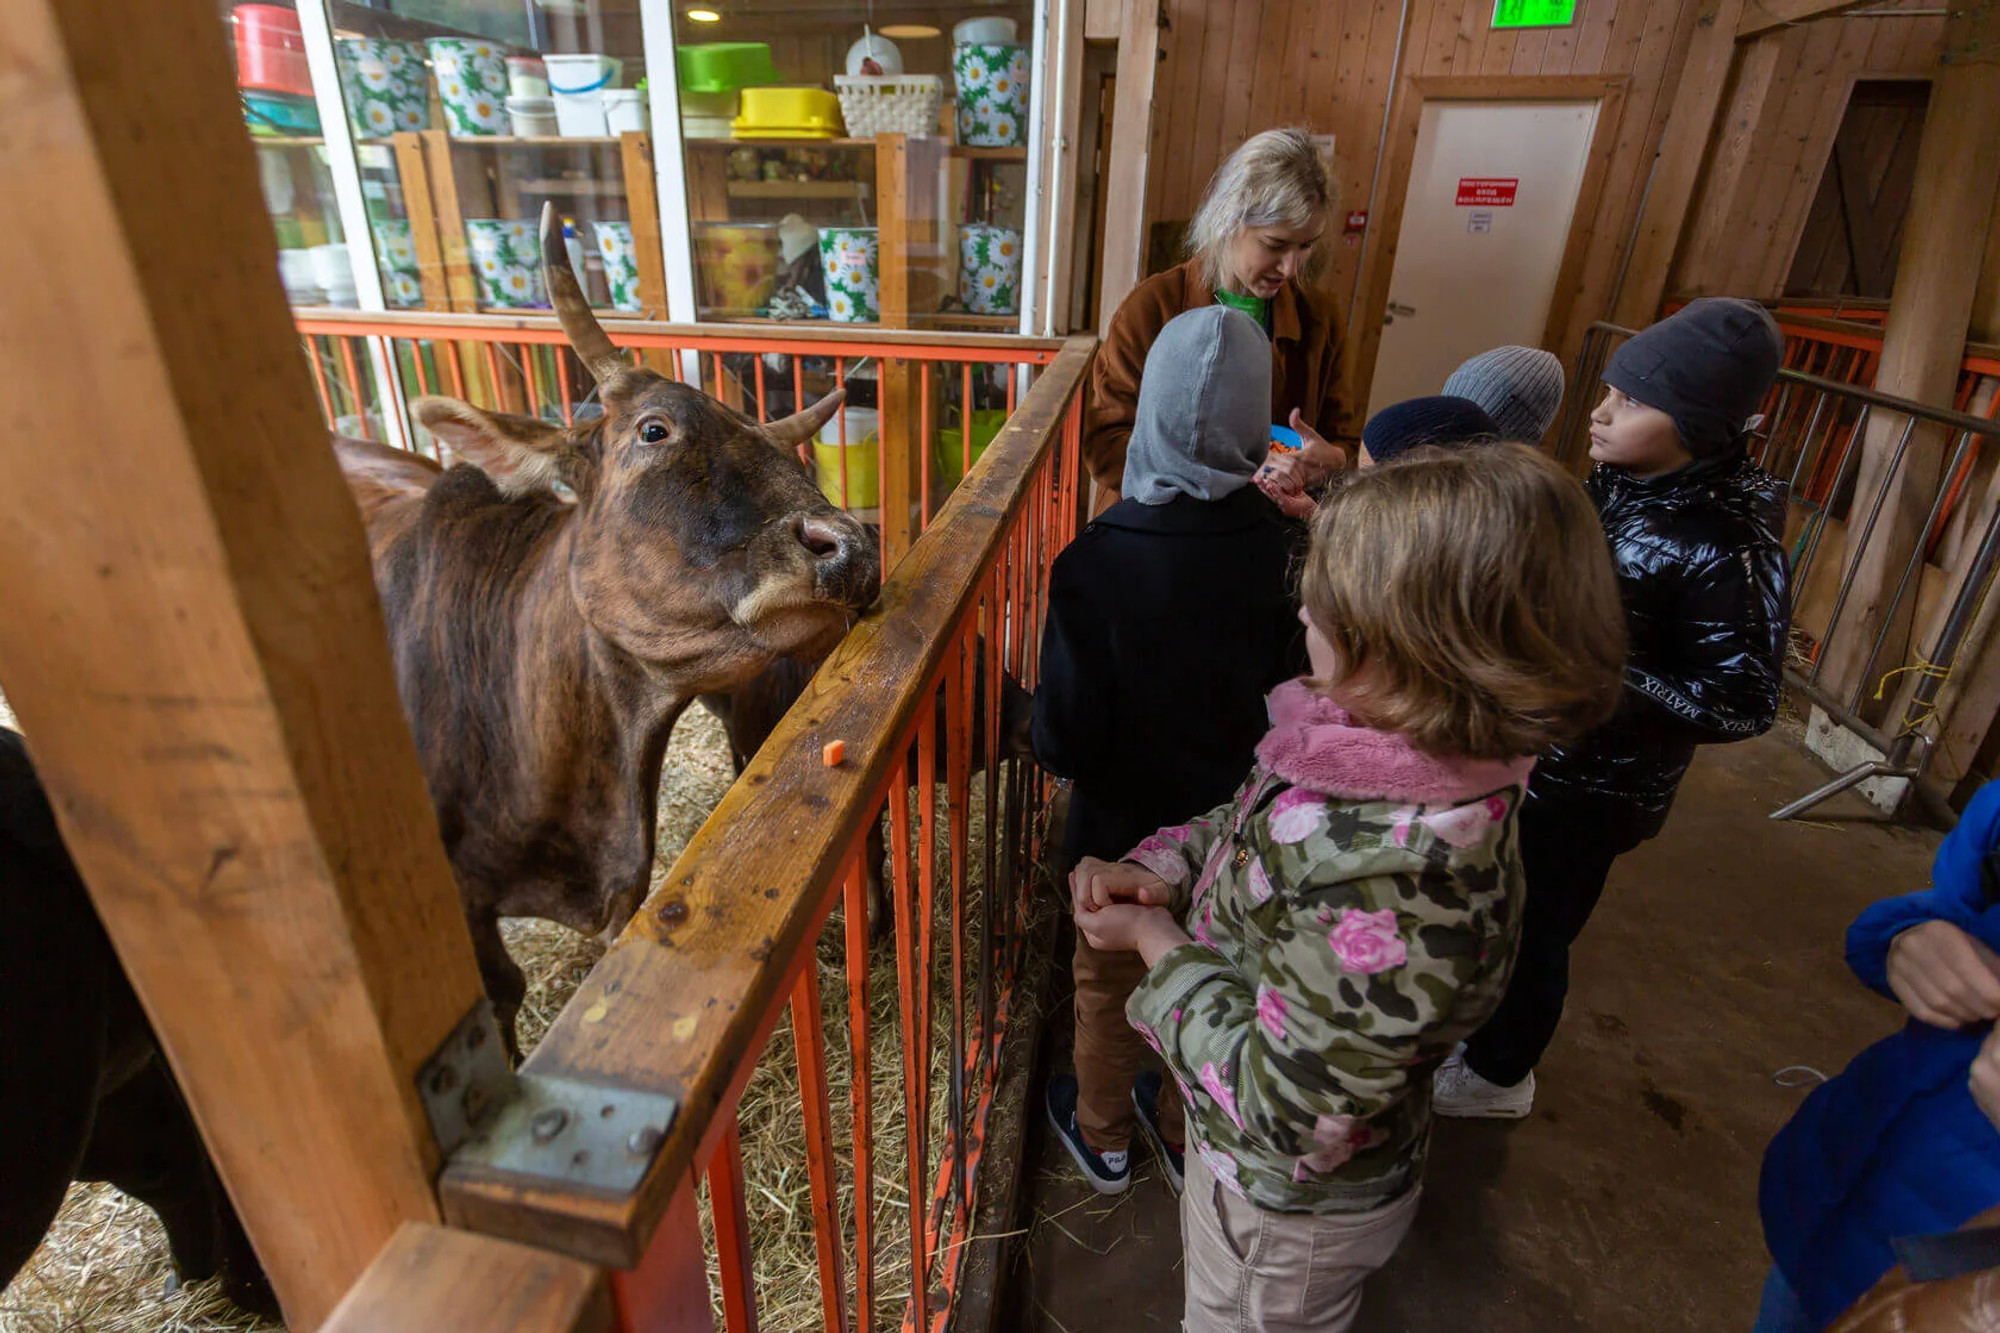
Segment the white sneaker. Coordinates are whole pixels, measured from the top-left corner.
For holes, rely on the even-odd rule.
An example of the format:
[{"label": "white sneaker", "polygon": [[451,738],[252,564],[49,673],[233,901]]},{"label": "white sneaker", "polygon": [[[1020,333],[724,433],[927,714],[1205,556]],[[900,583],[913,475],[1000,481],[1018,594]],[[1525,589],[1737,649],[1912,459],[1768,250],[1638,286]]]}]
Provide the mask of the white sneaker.
[{"label": "white sneaker", "polygon": [[1465,1063],[1462,1054],[1453,1053],[1437,1070],[1434,1076],[1432,1108],[1437,1115],[1454,1118],[1523,1119],[1531,1112],[1535,1091],[1535,1080],[1532,1072],[1518,1084],[1510,1087],[1493,1084],[1480,1076]]}]

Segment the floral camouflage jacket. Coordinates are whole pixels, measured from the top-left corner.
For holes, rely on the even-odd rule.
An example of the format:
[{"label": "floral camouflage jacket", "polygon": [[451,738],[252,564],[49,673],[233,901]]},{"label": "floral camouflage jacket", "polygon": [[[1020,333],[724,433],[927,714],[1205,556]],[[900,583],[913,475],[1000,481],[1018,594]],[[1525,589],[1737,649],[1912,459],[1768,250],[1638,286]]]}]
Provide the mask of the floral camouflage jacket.
[{"label": "floral camouflage jacket", "polygon": [[1271,730],[1259,744],[1256,765],[1234,800],[1187,825],[1163,829],[1128,854],[1176,888],[1175,911],[1195,940],[1162,956],[1128,1002],[1128,1019],[1161,1053],[1187,1100],[1191,1142],[1215,1176],[1261,1207],[1290,1212],[1359,1211],[1382,1205],[1418,1182],[1428,1139],[1431,1072],[1498,1006],[1513,964],[1524,895],[1515,818],[1533,761],[1442,760],[1416,751],[1402,736],[1360,727],[1331,700],[1294,681],[1270,696]]}]

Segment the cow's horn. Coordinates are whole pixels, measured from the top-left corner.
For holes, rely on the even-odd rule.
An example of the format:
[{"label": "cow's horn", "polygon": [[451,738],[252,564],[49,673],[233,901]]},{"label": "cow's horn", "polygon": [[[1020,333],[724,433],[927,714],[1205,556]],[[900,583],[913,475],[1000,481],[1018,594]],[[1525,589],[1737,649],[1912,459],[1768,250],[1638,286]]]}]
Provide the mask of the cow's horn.
[{"label": "cow's horn", "polygon": [[791,448],[812,439],[833,415],[845,398],[845,388],[837,388],[804,410],[769,424],[764,428],[772,441],[782,447]]},{"label": "cow's horn", "polygon": [[561,224],[551,203],[545,203],[540,224],[540,240],[544,278],[554,308],[567,339],[600,385],[629,366],[604,332],[592,312],[571,267]]}]

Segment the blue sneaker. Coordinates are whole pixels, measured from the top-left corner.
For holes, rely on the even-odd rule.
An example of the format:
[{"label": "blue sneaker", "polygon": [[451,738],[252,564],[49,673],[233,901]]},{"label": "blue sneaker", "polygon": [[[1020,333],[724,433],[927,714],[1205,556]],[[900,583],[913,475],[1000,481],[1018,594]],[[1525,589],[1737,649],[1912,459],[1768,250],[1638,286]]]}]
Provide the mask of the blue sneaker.
[{"label": "blue sneaker", "polygon": [[1184,1185],[1184,1150],[1174,1148],[1167,1143],[1159,1128],[1159,1098],[1162,1087],[1162,1075],[1156,1071],[1140,1071],[1135,1081],[1132,1098],[1140,1123],[1173,1192],[1179,1196]]},{"label": "blue sneaker", "polygon": [[1111,1195],[1123,1193],[1131,1183],[1129,1153],[1123,1150],[1098,1154],[1086,1143],[1077,1124],[1076,1111],[1078,1095],[1077,1081],[1072,1074],[1057,1074],[1051,1078],[1045,1097],[1045,1107],[1049,1123],[1091,1187],[1100,1194]]}]

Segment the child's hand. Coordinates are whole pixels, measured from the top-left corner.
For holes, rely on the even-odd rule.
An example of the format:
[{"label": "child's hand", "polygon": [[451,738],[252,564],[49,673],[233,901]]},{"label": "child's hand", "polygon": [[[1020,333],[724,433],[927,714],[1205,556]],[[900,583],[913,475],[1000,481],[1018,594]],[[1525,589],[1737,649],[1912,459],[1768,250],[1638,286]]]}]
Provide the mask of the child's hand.
[{"label": "child's hand", "polygon": [[2000,1129],[2000,1028],[1995,1028],[1983,1041],[1970,1069],[1969,1085],[1974,1101],[1996,1127]]},{"label": "child's hand", "polygon": [[1316,508],[1316,501],[1304,489],[1297,476],[1298,454],[1274,452],[1254,477],[1254,484],[1287,516],[1296,519],[1309,519]]},{"label": "child's hand", "polygon": [[1142,866],[1129,862],[1107,862],[1094,857],[1084,857],[1069,876],[1074,912],[1080,913],[1106,907],[1116,902],[1164,905],[1171,901],[1171,890],[1159,876]]},{"label": "child's hand", "polygon": [[1886,973],[1889,986],[1912,1016],[1927,1024],[1948,1030],[2000,1018],[2000,958],[1964,930],[1944,920],[1931,920],[1900,932],[1888,949]]},{"label": "child's hand", "polygon": [[1115,903],[1095,910],[1081,909],[1074,915],[1079,931],[1093,948],[1103,952],[1140,951],[1149,965],[1160,955],[1187,938],[1166,908],[1132,903]]}]

